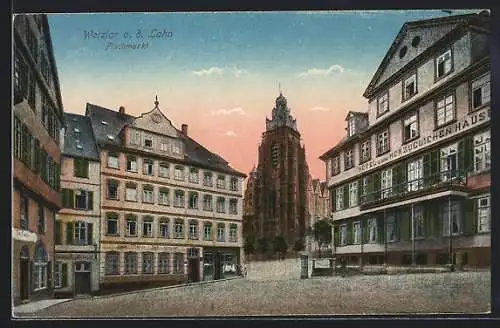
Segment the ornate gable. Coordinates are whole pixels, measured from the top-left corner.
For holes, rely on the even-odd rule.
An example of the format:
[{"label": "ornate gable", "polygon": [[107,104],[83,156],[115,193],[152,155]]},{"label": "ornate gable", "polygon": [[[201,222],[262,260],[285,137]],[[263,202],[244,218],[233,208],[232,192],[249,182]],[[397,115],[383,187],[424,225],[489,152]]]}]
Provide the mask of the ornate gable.
[{"label": "ornate gable", "polygon": [[143,114],[132,122],[130,126],[136,128],[145,130],[162,135],[164,135],[175,138],[179,138],[179,133],[177,129],[173,126],[171,122],[162,112],[158,107],[159,103],[156,97],[155,106],[152,110],[148,112]]}]

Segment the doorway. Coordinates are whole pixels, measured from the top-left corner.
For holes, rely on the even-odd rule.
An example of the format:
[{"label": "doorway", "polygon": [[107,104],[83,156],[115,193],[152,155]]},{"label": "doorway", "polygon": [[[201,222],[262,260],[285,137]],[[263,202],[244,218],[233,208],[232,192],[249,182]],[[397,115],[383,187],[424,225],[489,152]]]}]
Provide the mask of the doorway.
[{"label": "doorway", "polygon": [[200,264],[199,249],[197,248],[189,248],[187,253],[188,257],[188,278],[190,282],[196,282],[200,281]]},{"label": "doorway", "polygon": [[81,295],[90,294],[91,290],[91,269],[90,271],[91,266],[89,262],[76,262],[75,265],[75,295]]},{"label": "doorway", "polygon": [[20,297],[21,301],[29,299],[30,282],[29,277],[30,277],[29,258],[29,251],[27,247],[23,246],[20,253],[19,279],[20,287]]}]

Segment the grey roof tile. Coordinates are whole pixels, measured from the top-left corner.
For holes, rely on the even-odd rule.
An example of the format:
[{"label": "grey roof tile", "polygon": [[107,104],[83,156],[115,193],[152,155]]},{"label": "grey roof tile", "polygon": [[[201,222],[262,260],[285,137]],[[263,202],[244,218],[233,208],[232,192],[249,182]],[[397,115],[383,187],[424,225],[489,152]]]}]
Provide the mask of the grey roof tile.
[{"label": "grey roof tile", "polygon": [[81,115],[69,113],[64,113],[64,118],[66,129],[65,131],[63,155],[75,157],[81,157],[97,161],[101,160],[100,159],[97,144],[92,129],[90,120],[88,117]]}]

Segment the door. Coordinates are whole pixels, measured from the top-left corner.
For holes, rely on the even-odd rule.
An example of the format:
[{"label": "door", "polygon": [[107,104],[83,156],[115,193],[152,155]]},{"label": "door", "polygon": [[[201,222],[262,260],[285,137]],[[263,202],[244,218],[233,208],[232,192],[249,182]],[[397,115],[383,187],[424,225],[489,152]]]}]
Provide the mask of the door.
[{"label": "door", "polygon": [[20,296],[21,300],[25,300],[29,298],[29,260],[24,258],[20,259]]},{"label": "door", "polygon": [[222,255],[219,253],[214,253],[214,280],[217,280],[222,278]]},{"label": "door", "polygon": [[79,262],[75,264],[75,295],[90,294],[91,290],[91,278],[90,263],[86,262]]},{"label": "door", "polygon": [[191,282],[196,282],[200,281],[200,269],[199,271],[200,263],[200,259],[198,258],[190,258],[189,260],[188,258],[189,278]]}]

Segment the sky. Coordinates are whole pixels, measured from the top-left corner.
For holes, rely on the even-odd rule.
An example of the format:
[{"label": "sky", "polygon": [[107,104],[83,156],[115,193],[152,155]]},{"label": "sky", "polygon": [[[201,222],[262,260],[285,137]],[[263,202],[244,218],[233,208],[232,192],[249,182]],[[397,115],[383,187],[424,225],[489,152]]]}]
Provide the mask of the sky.
[{"label": "sky", "polygon": [[[405,22],[449,15],[441,10],[407,11],[282,12],[152,13],[74,14],[49,14],[49,23],[65,112],[84,114],[86,102],[116,110],[123,105],[127,113],[136,116],[151,110],[157,94],[160,108],[179,130],[182,124],[189,125],[189,135],[205,147],[226,159],[233,168],[248,173],[258,161],[258,146],[265,131],[265,118],[269,117],[281,89],[295,118],[305,147],[308,165],[313,178],[325,179],[325,165],[318,157],[336,144],[345,134],[345,118],[349,110],[362,111],[367,110],[367,100],[362,95],[385,54],[402,26]],[[457,9],[454,14],[464,14]]]}]

